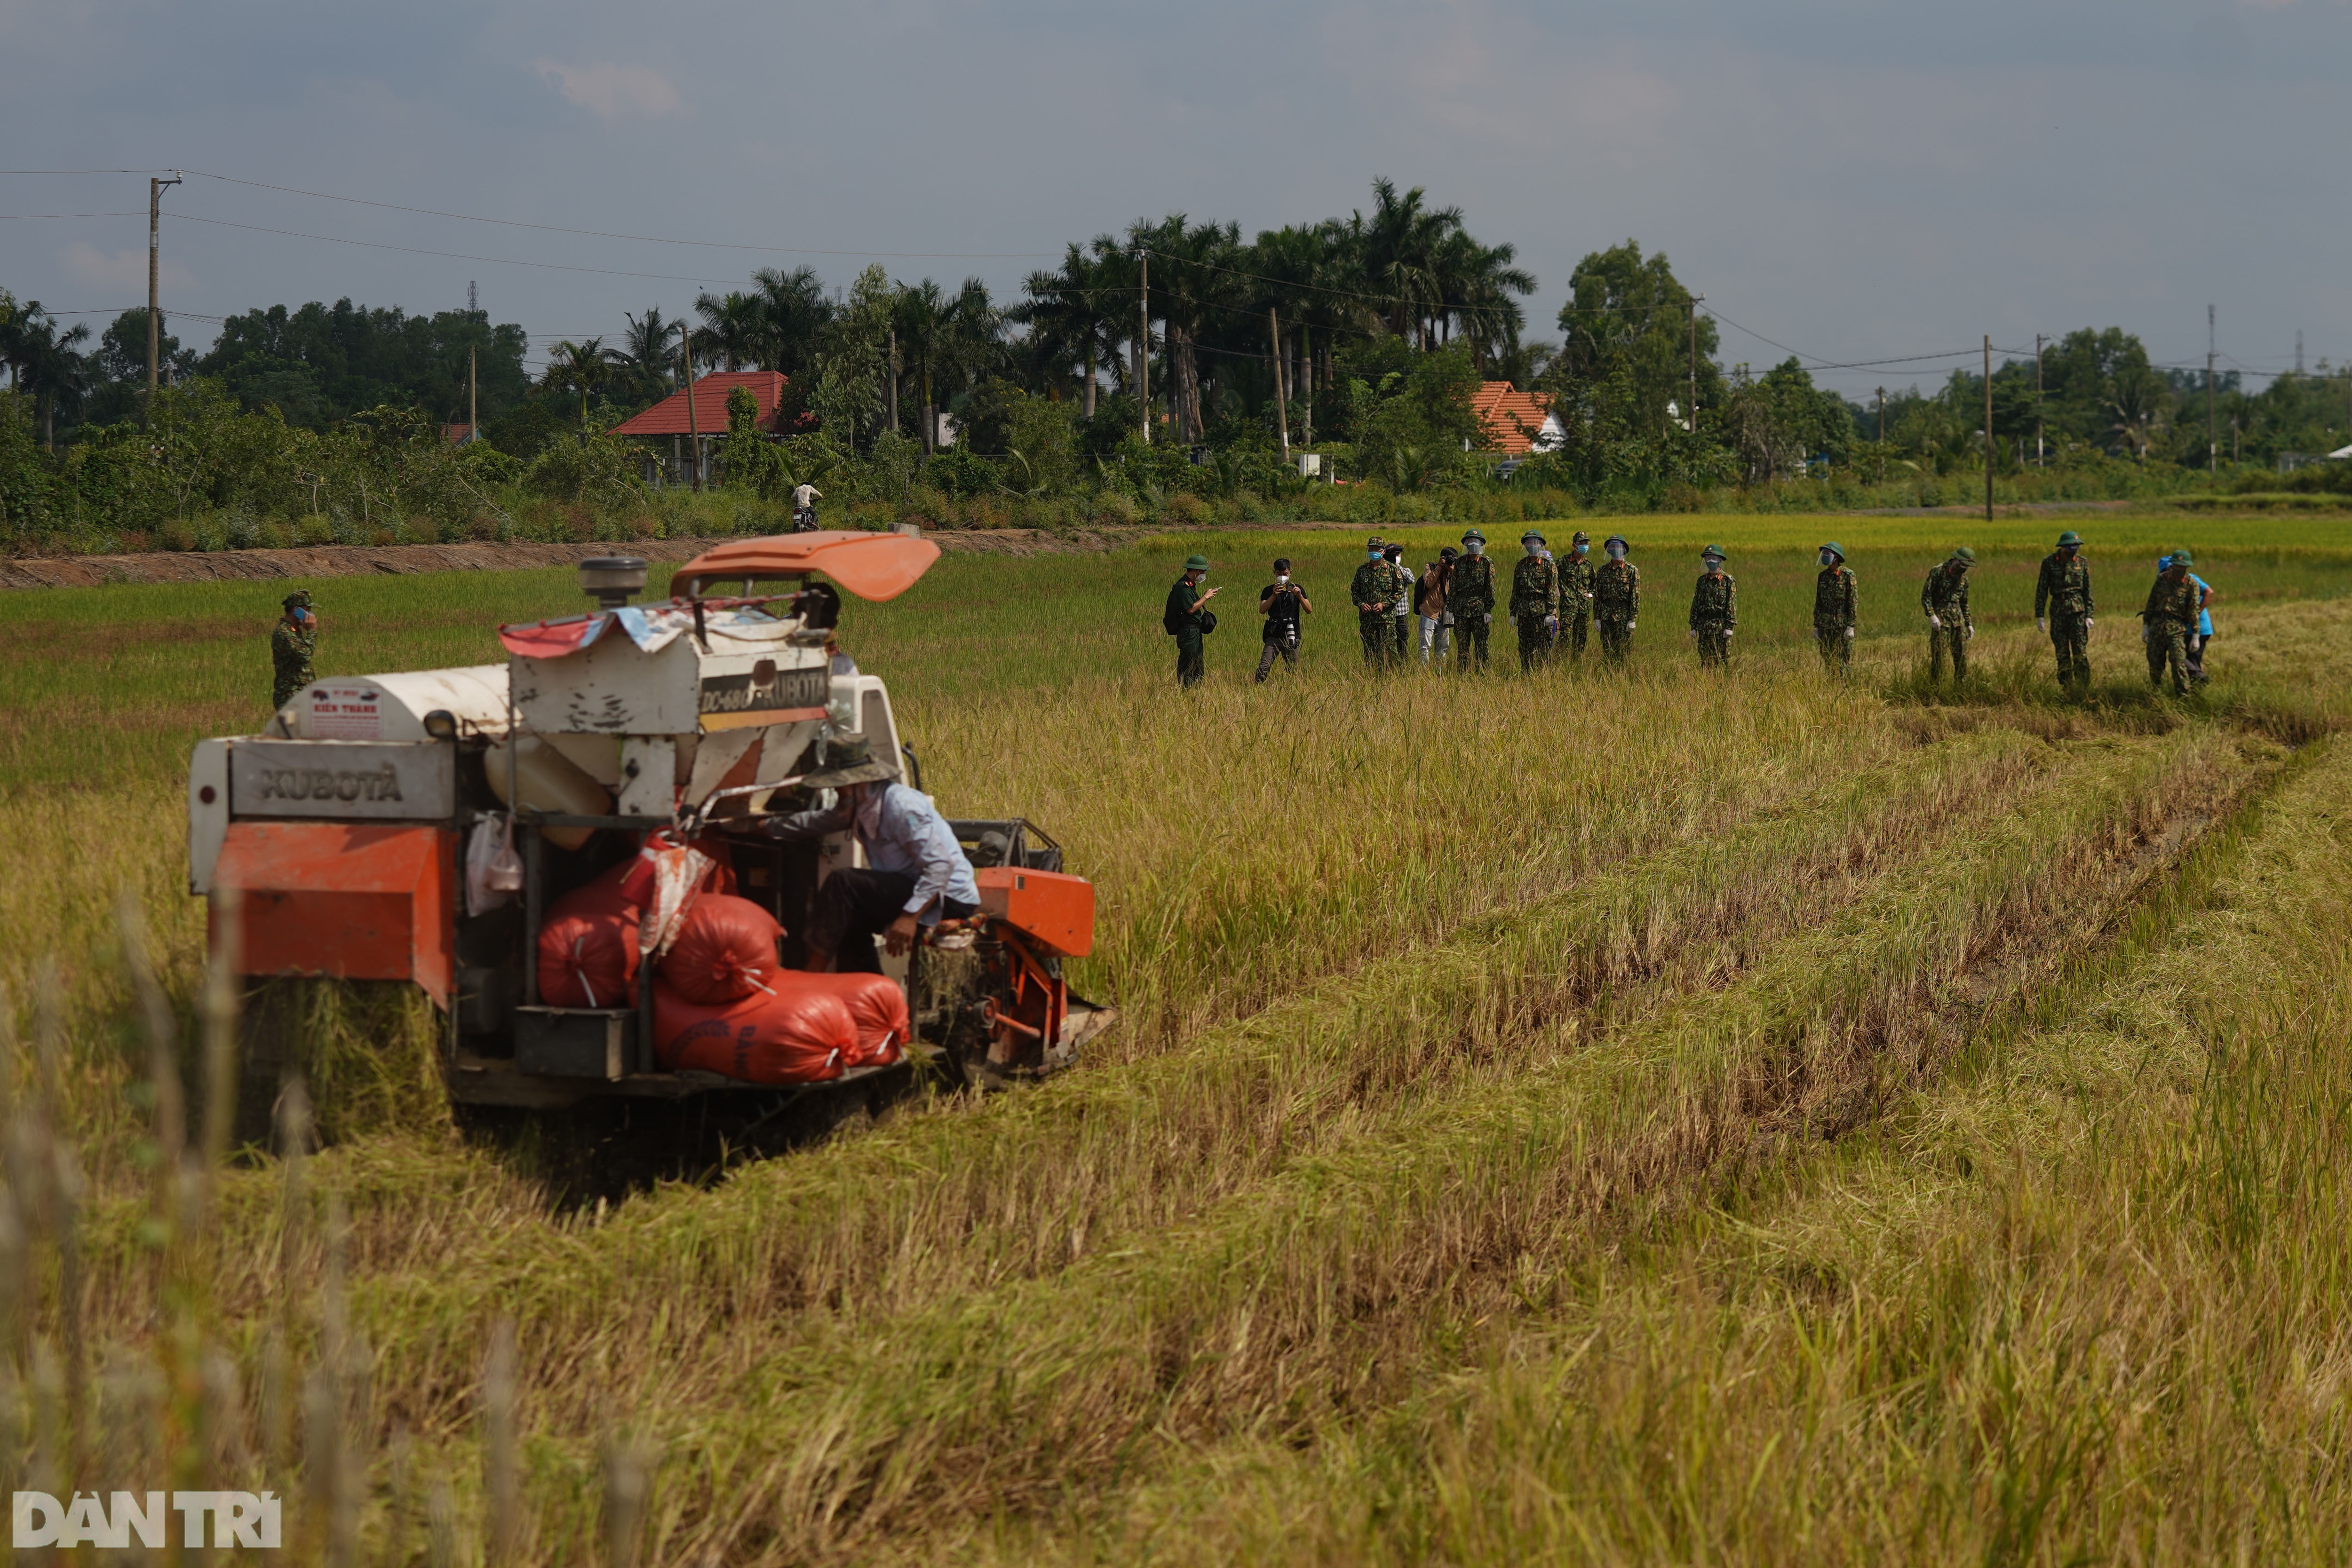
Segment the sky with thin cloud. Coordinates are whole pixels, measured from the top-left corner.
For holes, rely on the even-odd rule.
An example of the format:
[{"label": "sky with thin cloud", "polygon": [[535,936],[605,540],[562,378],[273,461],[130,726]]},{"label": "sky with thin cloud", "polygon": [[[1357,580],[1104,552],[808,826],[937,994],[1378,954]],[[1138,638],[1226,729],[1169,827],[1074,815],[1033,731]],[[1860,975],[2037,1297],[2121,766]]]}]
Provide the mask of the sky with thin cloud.
[{"label": "sky with thin cloud", "polygon": [[626,312],[677,312],[762,265],[811,265],[836,284],[874,260],[902,278],[981,277],[1003,292],[1072,241],[1176,210],[1260,228],[1348,213],[1382,174],[1463,209],[1475,234],[1513,243],[1541,286],[1527,305],[1532,333],[1548,338],[1578,257],[1629,237],[1660,250],[1723,318],[1725,357],[1766,365],[1798,350],[1844,392],[1936,382],[1987,333],[2004,350],[2084,325],[2126,327],[2165,361],[2202,363],[2210,301],[2226,365],[2273,372],[2306,360],[2352,361],[2341,78],[2352,45],[2347,0],[2168,4],[2097,0],[1906,5],[1843,0],[1645,0],[1641,5],[1454,0],[1148,5],[1119,0],[870,0],[856,5],[717,3],[661,10],[583,0],[341,7],[256,0],[193,5],[0,3],[0,168],[139,171],[136,174],[0,174],[0,287],[99,324],[144,298],[146,169],[189,171],[164,198],[164,296],[184,341],[209,342],[212,316],[337,296],[423,311],[462,307],[471,280],[495,319],[521,322],[535,344],[622,330]]}]

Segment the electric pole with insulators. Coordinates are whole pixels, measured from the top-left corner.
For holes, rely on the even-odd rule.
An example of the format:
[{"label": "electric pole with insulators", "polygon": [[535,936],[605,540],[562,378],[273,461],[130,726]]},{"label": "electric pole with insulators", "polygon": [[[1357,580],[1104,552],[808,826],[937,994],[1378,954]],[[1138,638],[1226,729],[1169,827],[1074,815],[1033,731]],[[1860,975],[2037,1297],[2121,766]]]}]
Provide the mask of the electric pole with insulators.
[{"label": "electric pole with insulators", "polygon": [[1148,445],[1151,436],[1150,408],[1149,367],[1149,283],[1148,251],[1139,251],[1139,335],[1137,346],[1137,381],[1140,411],[1142,441]]},{"label": "electric pole with insulators", "polygon": [[147,317],[147,393],[150,401],[158,389],[160,377],[160,202],[162,189],[184,183],[176,169],[169,180],[151,177],[149,266],[148,272],[149,289]]},{"label": "electric pole with insulators", "polygon": [[2209,477],[2218,477],[2218,434],[2216,416],[2215,379],[2215,307],[2209,302],[2209,347],[2207,371],[2209,432]]},{"label": "electric pole with insulators", "polygon": [[1984,431],[1986,442],[1985,496],[1985,517],[1989,525],[1993,519],[1994,471],[1994,455],[1991,373],[1990,357],[1990,334],[1983,338],[1984,394]]}]

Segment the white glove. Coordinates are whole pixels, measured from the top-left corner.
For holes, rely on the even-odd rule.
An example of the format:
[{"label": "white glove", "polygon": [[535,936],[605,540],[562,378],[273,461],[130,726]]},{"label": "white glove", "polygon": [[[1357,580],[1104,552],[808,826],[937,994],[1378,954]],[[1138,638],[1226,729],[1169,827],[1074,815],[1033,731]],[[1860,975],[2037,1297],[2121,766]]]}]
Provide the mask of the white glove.
[{"label": "white glove", "polygon": [[1625,628],[1629,632],[1635,628],[1635,622],[1633,620],[1629,619],[1625,624]]},{"label": "white glove", "polygon": [[1930,614],[1928,618],[1928,622],[1931,630],[1942,630],[1942,622],[1939,617]]},{"label": "white glove", "polygon": [[1849,627],[1844,630],[1844,637],[1848,640],[1853,640],[1855,636],[1855,628]]},{"label": "white glove", "polygon": [[1721,634],[1727,640],[1731,638],[1735,633],[1733,629],[1726,628]]},{"label": "white glove", "polygon": [[1587,592],[1582,596],[1591,601],[1594,597],[1593,593]]},{"label": "white glove", "polygon": [[2046,619],[2038,617],[2036,622],[2038,632],[2046,635],[2048,632],[2048,623]]},{"label": "white glove", "polygon": [[1969,625],[1964,630],[1964,642],[1972,641],[1974,634],[1974,629],[1972,625]]},{"label": "white glove", "polygon": [[1491,612],[1482,612],[1481,619],[1482,623],[1487,624],[1491,624],[1492,619]]},{"label": "white glove", "polygon": [[1695,642],[1696,641],[1698,634],[1696,630],[1692,630],[1687,632],[1688,637]]},{"label": "white glove", "polygon": [[2084,622],[2085,629],[2088,630],[2095,624],[2095,621],[2090,617],[2086,616]]}]

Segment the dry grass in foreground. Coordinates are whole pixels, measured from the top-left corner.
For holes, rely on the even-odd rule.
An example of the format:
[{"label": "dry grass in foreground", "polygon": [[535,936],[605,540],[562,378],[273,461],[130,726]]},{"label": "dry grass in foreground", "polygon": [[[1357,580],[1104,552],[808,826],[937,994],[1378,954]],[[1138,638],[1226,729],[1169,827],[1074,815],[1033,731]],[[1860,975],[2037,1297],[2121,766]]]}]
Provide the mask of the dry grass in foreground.
[{"label": "dry grass in foreground", "polygon": [[[2186,707],[2116,694],[2077,709],[2036,694],[2030,647],[1983,638],[1988,675],[1958,703],[1882,700],[1896,653],[1843,690],[1799,657],[1755,659],[1736,679],[1362,684],[1340,673],[1179,704],[1140,674],[1077,679],[1059,704],[969,707],[928,759],[945,789],[1018,801],[1097,856],[1107,915],[1095,973],[1135,1019],[1106,1058],[1034,1093],[924,1108],[703,1186],[563,1214],[515,1153],[441,1136],[359,1137],[299,1161],[224,1166],[203,1117],[199,953],[169,839],[125,837],[115,823],[176,814],[142,792],[27,797],[25,873],[0,889],[0,922],[57,961],[0,960],[10,991],[43,1006],[0,1082],[9,1096],[5,1453],[15,1475],[97,1487],[266,1483],[297,1497],[298,1559],[705,1562],[1022,1556],[1423,1560],[2038,1556],[2250,1540],[2294,1546],[2342,1511],[2341,1480],[2306,1463],[2298,1514],[2251,1482],[2202,1491],[2173,1427],[2226,1441],[2231,1360],[2266,1344],[2249,1398],[2330,1387],[2346,1281],[2325,1238],[2343,1176],[2322,1112],[2335,1103],[2346,835],[2336,743],[2286,749],[2341,721],[2308,672],[2340,667],[2352,612],[2299,604],[2246,618],[2231,687]],[[2228,972],[2148,991],[2220,930]],[[2188,1268],[2159,1334],[2142,1254]]]}]

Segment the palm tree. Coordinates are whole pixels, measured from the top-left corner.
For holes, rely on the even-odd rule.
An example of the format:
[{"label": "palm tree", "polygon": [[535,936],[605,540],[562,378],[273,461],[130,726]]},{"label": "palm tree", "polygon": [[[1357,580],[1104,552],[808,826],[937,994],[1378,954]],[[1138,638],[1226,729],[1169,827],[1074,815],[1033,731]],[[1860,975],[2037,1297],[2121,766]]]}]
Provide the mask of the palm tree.
[{"label": "palm tree", "polygon": [[1074,242],[1068,245],[1060,271],[1033,271],[1023,282],[1028,298],[1005,310],[1006,319],[1029,329],[1023,346],[1034,368],[1057,382],[1074,365],[1082,366],[1080,382],[1084,416],[1090,420],[1096,411],[1098,361],[1108,361],[1123,335],[1112,315],[1132,302],[1131,288],[1124,293],[1109,287],[1106,267]]},{"label": "palm tree", "polygon": [[1001,319],[982,280],[968,277],[955,295],[950,297],[933,279],[926,278],[919,285],[900,286],[892,306],[892,319],[904,372],[916,378],[921,394],[925,453],[936,451],[940,391],[989,367],[1001,346]]},{"label": "palm tree", "polygon": [[670,347],[684,324],[666,318],[656,305],[641,317],[627,314],[628,329],[624,337],[624,346],[616,351],[617,361],[640,394],[663,395],[674,387],[677,363]]},{"label": "palm tree", "polygon": [[86,323],[60,332],[57,320],[36,300],[31,300],[0,329],[0,357],[8,364],[16,389],[33,393],[40,411],[45,447],[54,451],[56,414],[60,402],[74,405],[88,388],[89,371],[86,358],[77,349],[91,336]]},{"label": "palm tree", "polygon": [[601,336],[578,345],[563,340],[554,345],[544,381],[550,388],[578,391],[580,397],[581,441],[586,443],[588,402],[591,392],[601,389],[610,382],[616,368],[626,362],[621,352],[603,347]]},{"label": "palm tree", "polygon": [[1441,253],[1452,235],[1463,229],[1460,208],[1425,209],[1425,191],[1416,185],[1400,197],[1392,182],[1381,177],[1373,182],[1374,211],[1369,221],[1359,212],[1352,215],[1351,227],[1361,247],[1363,287],[1386,301],[1389,329],[1423,348],[1431,346],[1434,321],[1444,308],[1444,297],[1440,284]]},{"label": "palm tree", "polygon": [[758,269],[751,276],[763,320],[759,336],[761,352],[755,357],[761,366],[796,378],[806,371],[817,337],[834,315],[834,305],[825,296],[822,280],[812,267],[803,266],[789,273],[771,267]]},{"label": "palm tree", "polygon": [[2161,379],[2152,370],[2141,365],[2121,371],[2114,379],[2104,407],[2114,416],[2108,430],[2118,436],[2136,460],[2144,462],[2149,447],[2163,422],[2167,390]]},{"label": "palm tree", "polygon": [[1492,246],[1482,245],[1465,231],[1456,230],[1441,245],[1436,260],[1436,273],[1447,340],[1456,325],[1468,340],[1482,374],[1515,351],[1525,318],[1514,295],[1533,293],[1537,286],[1534,275],[1516,266],[1516,247],[1507,243]]},{"label": "palm tree", "polygon": [[1166,324],[1170,375],[1169,392],[1174,440],[1187,444],[1200,441],[1203,433],[1197,348],[1204,329],[1246,310],[1246,274],[1242,267],[1237,224],[1192,224],[1180,212],[1155,225],[1139,223],[1129,231],[1132,243],[1151,263],[1150,308]]},{"label": "palm tree", "polygon": [[705,292],[698,297],[695,308],[704,325],[693,333],[692,342],[698,356],[707,361],[721,361],[729,372],[757,365],[767,359],[772,339],[769,315],[762,297],[736,290],[720,297]]}]

